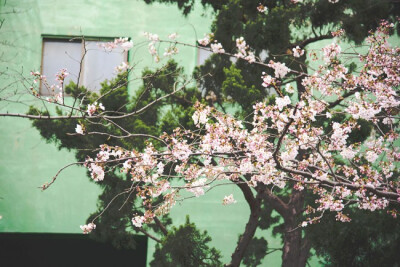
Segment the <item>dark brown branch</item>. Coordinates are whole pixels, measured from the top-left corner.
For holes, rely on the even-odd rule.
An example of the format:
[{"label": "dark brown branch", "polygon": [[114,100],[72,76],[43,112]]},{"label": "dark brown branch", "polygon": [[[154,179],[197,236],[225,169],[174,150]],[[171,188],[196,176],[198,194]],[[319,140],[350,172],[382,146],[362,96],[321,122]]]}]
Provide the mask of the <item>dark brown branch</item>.
[{"label": "dark brown branch", "polygon": [[140,228],[133,226],[134,228],[135,229],[144,234],[158,243],[161,243],[161,240],[157,238],[141,228]]},{"label": "dark brown branch", "polygon": [[281,199],[277,196],[273,194],[271,190],[267,188],[265,188],[265,195],[264,195],[266,202],[272,206],[281,216],[285,218],[287,215],[288,217],[288,205]]},{"label": "dark brown branch", "polygon": [[250,208],[251,212],[254,212],[257,207],[256,199],[255,198],[251,189],[248,185],[244,180],[240,178],[241,183],[237,183],[235,184],[239,187],[243,194]]},{"label": "dark brown branch", "polygon": [[168,232],[166,228],[162,223],[157,217],[152,218],[154,219],[154,221],[158,227],[159,227],[161,231],[165,236],[168,235]]},{"label": "dark brown branch", "polygon": [[301,48],[303,48],[309,44],[313,43],[314,42],[327,39],[331,39],[332,37],[332,35],[330,34],[324,34],[326,35],[322,35],[307,39],[298,44]]},{"label": "dark brown branch", "polygon": [[193,104],[193,102],[189,100],[186,99],[186,98],[178,96],[174,94],[173,96],[172,94],[172,98],[173,98],[180,104],[185,107],[192,106]]},{"label": "dark brown branch", "polygon": [[60,173],[67,168],[74,165],[81,165],[85,163],[86,162],[75,162],[67,165],[58,170],[56,174],[55,174],[50,182],[46,182],[46,183],[39,187],[40,189],[45,190],[49,188],[56,180]]},{"label": "dark brown branch", "polygon": [[[292,124],[294,120],[292,117],[285,126],[285,127],[282,132],[278,140],[278,142],[275,150],[273,154],[273,157],[278,169],[282,169],[283,168],[278,158],[278,154],[281,146],[282,144],[283,139],[285,136],[291,124]],[[293,113],[293,117],[296,114],[297,110],[297,104]]]},{"label": "dark brown branch", "polygon": [[345,99],[350,96],[354,95],[357,92],[361,91],[361,88],[357,87],[356,89],[348,92],[339,97],[336,101],[329,103],[328,107],[329,109],[333,108],[338,105]]}]

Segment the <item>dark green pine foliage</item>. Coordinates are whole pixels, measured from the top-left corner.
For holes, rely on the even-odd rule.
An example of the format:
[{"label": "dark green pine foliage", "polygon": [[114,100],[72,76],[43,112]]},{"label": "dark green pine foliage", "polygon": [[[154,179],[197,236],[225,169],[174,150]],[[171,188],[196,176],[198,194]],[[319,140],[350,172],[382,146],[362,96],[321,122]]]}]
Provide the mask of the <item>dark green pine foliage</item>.
[{"label": "dark green pine foliage", "polygon": [[327,214],[320,224],[312,225],[306,230],[311,239],[313,240],[316,253],[321,259],[323,265],[333,267],[349,266],[360,267],[389,266],[400,266],[400,254],[398,253],[400,248],[400,221],[385,212],[376,212],[372,216],[370,211],[354,210],[349,213],[352,221],[343,226],[343,223],[335,221],[334,214]]},{"label": "dark green pine foliage", "polygon": [[187,267],[198,266],[220,267],[224,266],[220,260],[221,256],[219,251],[214,248],[210,248],[208,243],[212,240],[211,239],[206,230],[202,233],[196,228],[195,224],[190,222],[189,218],[187,215],[185,224],[178,227],[179,228],[173,227],[171,231],[162,239],[162,243],[157,243],[153,261],[150,264],[151,267]]},{"label": "dark green pine foliage", "polygon": [[251,241],[244,255],[243,260],[243,265],[247,266],[248,267],[254,267],[260,265],[262,260],[266,255],[268,251],[268,244],[267,239],[266,241],[264,237],[258,238],[259,237],[254,237]]}]

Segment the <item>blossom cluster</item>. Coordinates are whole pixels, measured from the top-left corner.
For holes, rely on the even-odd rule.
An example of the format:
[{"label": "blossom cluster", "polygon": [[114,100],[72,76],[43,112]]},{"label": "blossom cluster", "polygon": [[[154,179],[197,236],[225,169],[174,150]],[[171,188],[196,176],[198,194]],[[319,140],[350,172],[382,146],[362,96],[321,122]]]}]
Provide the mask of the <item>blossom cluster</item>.
[{"label": "blossom cluster", "polygon": [[228,195],[230,196],[225,196],[223,200],[223,205],[228,205],[236,203],[237,201],[234,199],[233,194]]},{"label": "blossom cluster", "polygon": [[260,3],[258,7],[257,5],[257,8],[258,12],[263,13],[267,13],[268,12],[268,8],[265,6],[261,4]]},{"label": "blossom cluster", "polygon": [[217,40],[215,40],[213,44],[212,42],[211,46],[210,44],[211,50],[213,53],[225,53],[225,50],[223,48],[221,43],[217,43]]},{"label": "blossom cluster", "polygon": [[246,60],[250,63],[254,63],[256,60],[254,53],[255,52],[249,51],[248,52],[249,47],[243,37],[239,37],[241,38],[236,39],[236,46],[238,50],[238,54],[237,52],[234,56],[238,58],[242,58]]},{"label": "blossom cluster", "polygon": [[[149,53],[152,55],[155,62],[159,62],[161,60],[160,56],[156,47],[156,44],[160,43],[161,40],[157,34],[154,34],[146,32],[145,31],[144,35],[148,40],[149,41],[148,48]],[[165,51],[163,55],[165,57],[170,57],[174,55],[179,53],[179,49],[177,48],[176,43],[171,42],[171,41],[175,41],[177,39],[178,35],[177,33],[172,33],[168,35],[168,39],[169,39],[171,43],[167,48],[166,46]]]},{"label": "blossom cluster", "polygon": [[268,65],[270,67],[275,70],[275,77],[278,78],[284,78],[290,71],[291,70],[287,67],[286,67],[285,63],[275,62],[271,60]]},{"label": "blossom cluster", "polygon": [[118,73],[122,73],[127,71],[131,69],[133,67],[129,65],[130,64],[126,62],[122,62],[120,65],[115,68],[115,71]]},{"label": "blossom cluster", "polygon": [[298,58],[304,55],[304,50],[302,49],[298,46],[296,46],[296,47],[292,49],[293,55],[294,57]]},{"label": "blossom cluster", "polygon": [[202,39],[198,40],[198,43],[203,46],[208,46],[212,41],[214,36],[211,32],[210,34],[205,34],[205,37]]},{"label": "blossom cluster", "polygon": [[131,49],[133,46],[133,41],[126,37],[116,38],[113,42],[101,43],[100,42],[99,47],[103,48],[105,51],[110,52],[115,49],[119,47],[123,49],[123,51],[127,51]]},{"label": "blossom cluster", "polygon": [[96,225],[94,223],[90,223],[86,225],[81,225],[80,227],[84,234],[88,234],[93,231],[96,227]]},{"label": "blossom cluster", "polygon": [[[63,96],[64,98],[63,86],[65,78],[70,75],[67,71],[68,70],[64,68],[57,72],[55,76],[55,81],[57,81],[57,84],[55,84],[49,85],[48,81],[46,76],[37,71],[35,72],[31,71],[30,73],[34,78],[33,83],[36,84],[40,81],[42,84],[42,86],[48,89],[51,95],[51,97],[46,97],[45,101],[52,103],[64,104],[63,103]],[[32,94],[37,97],[40,97],[40,95],[32,86],[31,88]]]},{"label": "blossom cluster", "polygon": [[105,111],[105,108],[102,103],[100,103],[94,102],[93,104],[89,104],[87,107],[87,112],[89,116],[89,117],[93,116],[96,111],[101,110]]},{"label": "blossom cluster", "polygon": [[[270,61],[268,66],[274,70],[274,77],[263,73],[263,87],[274,86],[280,93],[273,103],[261,102],[254,104],[252,120],[245,123],[212,107],[197,103],[192,117],[196,130],[191,131],[178,128],[171,134],[164,133],[160,138],[166,147],[159,151],[149,142],[143,151],[130,150],[102,145],[95,159],[87,158],[86,165],[95,181],[102,181],[107,168],[118,165],[125,174],[131,179],[135,193],[142,202],[145,212],[133,215],[132,224],[137,227],[152,221],[154,217],[168,213],[173,206],[187,194],[200,197],[217,184],[227,182],[236,184],[245,183],[251,187],[289,187],[294,190],[305,190],[315,195],[315,205],[306,209],[305,214],[312,216],[300,225],[304,227],[316,221],[326,211],[335,212],[337,220],[345,222],[351,219],[344,212],[349,203],[354,204],[359,208],[372,211],[386,209],[391,202],[397,202],[400,197],[400,183],[396,175],[396,163],[400,158],[400,152],[395,143],[399,142],[397,110],[400,106],[399,98],[395,89],[400,86],[400,49],[390,47],[386,32],[392,25],[383,23],[380,29],[368,38],[370,47],[366,54],[359,57],[360,71],[351,73],[341,62],[342,53],[339,45],[334,43],[322,49],[324,63],[312,74],[306,75],[302,81],[303,89],[297,100],[292,96],[282,94],[280,81],[290,78],[292,71],[283,63]],[[351,140],[366,123],[376,128],[363,143]],[[223,197],[223,205],[235,203],[233,195]],[[239,48],[246,50],[246,44],[243,39],[238,39]],[[292,94],[295,90],[289,83],[284,91]],[[381,123],[388,126],[384,129],[379,128]],[[335,115],[343,115],[339,120]],[[395,216],[397,212],[390,211]]]},{"label": "blossom cluster", "polygon": [[155,46],[160,40],[158,35],[156,34],[154,34],[146,32],[145,31],[144,36],[149,40],[148,49],[149,53],[154,57],[154,61],[157,62],[161,61],[160,60],[160,56],[159,58],[158,52]]}]

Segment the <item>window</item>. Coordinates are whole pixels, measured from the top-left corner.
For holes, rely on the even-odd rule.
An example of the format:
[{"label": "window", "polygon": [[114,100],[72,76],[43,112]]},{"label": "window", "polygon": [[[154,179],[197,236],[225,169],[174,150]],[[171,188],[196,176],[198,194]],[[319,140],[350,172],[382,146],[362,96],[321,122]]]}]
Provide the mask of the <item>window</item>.
[{"label": "window", "polygon": [[[197,66],[203,65],[207,59],[209,59],[213,53],[213,52],[209,50],[210,49],[206,47],[202,48],[203,47],[198,47],[197,58]],[[230,60],[231,62],[235,64],[237,62],[237,58],[232,56],[231,55]]]},{"label": "window", "polygon": [[[47,81],[50,86],[56,83],[55,78],[56,73],[65,68],[69,74],[63,84],[67,85],[72,81],[95,92],[99,92],[101,87],[100,83],[107,79],[108,81],[116,76],[115,68],[123,62],[127,62],[128,54],[119,47],[110,52],[105,51],[99,46],[107,41],[92,40],[84,40],[75,38],[71,39],[66,39],[43,38],[42,69],[41,73],[47,77]],[[41,95],[47,95],[53,94],[47,87],[41,84]]]},{"label": "window", "polygon": [[197,64],[198,66],[203,65],[208,58],[213,54],[211,51],[204,49],[203,50],[200,46],[198,49],[197,58]]}]

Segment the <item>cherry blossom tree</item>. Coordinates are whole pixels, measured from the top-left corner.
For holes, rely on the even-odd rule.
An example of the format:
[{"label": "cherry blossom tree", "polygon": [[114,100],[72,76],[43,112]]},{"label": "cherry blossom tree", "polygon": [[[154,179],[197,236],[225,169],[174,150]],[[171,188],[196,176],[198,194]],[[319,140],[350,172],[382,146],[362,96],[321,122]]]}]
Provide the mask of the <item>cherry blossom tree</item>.
[{"label": "cherry blossom tree", "polygon": [[[256,63],[243,39],[237,39],[238,52],[235,56],[254,64],[263,64],[274,71],[274,76],[263,73],[260,80],[263,86],[273,88],[278,96],[270,102],[261,102],[254,105],[252,121],[241,121],[213,107],[197,102],[192,118],[197,130],[176,129],[173,133],[165,133],[159,137],[152,137],[165,145],[158,151],[150,140],[143,151],[133,150],[103,145],[95,158],[87,158],[85,164],[95,180],[100,181],[108,169],[122,164],[122,172],[129,173],[132,181],[131,192],[140,197],[145,211],[132,217],[132,222],[137,228],[152,222],[155,217],[167,214],[176,203],[185,199],[185,191],[199,197],[216,186],[235,183],[241,190],[251,210],[247,225],[228,266],[238,266],[257,228],[262,202],[267,201],[283,217],[285,230],[283,253],[283,266],[303,266],[307,260],[309,248],[305,242],[301,247],[301,227],[317,223],[326,212],[334,212],[338,221],[346,222],[352,220],[346,213],[346,208],[350,206],[372,211],[386,210],[395,217],[399,214],[396,208],[400,195],[396,164],[400,156],[396,143],[398,139],[398,115],[399,98],[396,91],[399,85],[399,48],[389,46],[388,35],[394,25],[384,20],[380,27],[366,39],[370,49],[364,54],[343,52],[337,40],[321,50],[323,62],[312,74],[292,70],[280,62]],[[365,142],[350,142],[349,136],[370,125],[374,127]],[[359,62],[359,71],[351,71],[343,64],[348,54],[354,55]],[[209,45],[214,53],[226,53],[219,43],[210,42],[212,37],[208,36],[199,43]],[[290,82],[292,75],[302,76],[301,88],[294,89]],[[304,207],[304,201],[295,201],[304,198],[309,194],[315,196],[315,204]],[[228,194],[221,202],[225,205],[235,203],[234,196]],[[293,60],[305,51],[295,47],[293,53]],[[280,196],[284,192],[289,193],[289,201],[285,202]],[[154,199],[161,196],[163,201],[155,203]],[[300,213],[304,219],[298,222]],[[340,36],[340,31],[332,34]]]},{"label": "cherry blossom tree", "polygon": [[[310,65],[303,66],[314,73],[292,69],[284,63],[276,61],[265,63],[259,60],[243,38],[238,38],[235,43],[238,52],[232,54],[225,51],[222,45],[211,34],[200,40],[201,48],[265,68],[267,72],[259,74],[259,81],[253,81],[275,92],[276,96],[254,105],[249,120],[240,120],[204,101],[195,103],[192,118],[195,127],[191,130],[180,128],[158,136],[147,133],[131,133],[121,121],[142,113],[166,98],[179,97],[179,92],[185,89],[191,81],[179,81],[171,91],[136,109],[119,111],[111,110],[102,101],[106,94],[112,94],[119,85],[100,96],[92,96],[87,92],[77,92],[78,104],[68,105],[65,100],[64,82],[69,70],[61,70],[57,75],[58,85],[48,85],[45,77],[38,72],[32,72],[33,84],[29,89],[33,97],[64,109],[54,116],[33,109],[29,114],[18,114],[6,113],[0,116],[11,116],[42,120],[79,120],[72,135],[81,136],[100,135],[120,139],[138,137],[147,139],[142,149],[104,144],[98,148],[94,157],[88,156],[84,162],[73,163],[85,165],[95,182],[103,183],[106,173],[119,169],[130,177],[129,188],[119,193],[137,195],[142,209],[132,216],[131,224],[139,230],[146,224],[157,223],[159,217],[167,214],[175,204],[189,197],[200,197],[217,186],[236,184],[242,192],[251,212],[245,229],[227,266],[239,266],[259,224],[263,204],[267,203],[280,214],[284,222],[283,266],[305,266],[311,245],[302,236],[302,228],[318,222],[326,212],[334,213],[338,221],[346,222],[352,220],[345,211],[349,206],[372,211],[385,210],[395,218],[398,214],[397,206],[400,198],[400,188],[397,172],[397,162],[400,156],[397,146],[399,97],[397,91],[400,81],[399,69],[400,49],[389,44],[388,33],[393,30],[394,24],[383,21],[378,29],[367,38],[368,50],[365,54],[354,49],[343,51],[339,42],[342,31],[333,32],[336,41],[322,49],[320,57],[323,61],[317,68]],[[178,52],[179,43],[175,34],[170,35],[169,40],[161,40],[157,35],[147,33],[149,52],[157,63],[161,58],[172,56]],[[109,51],[118,46],[128,50],[133,45],[127,39],[121,38],[101,48]],[[284,56],[295,62],[307,53],[302,47],[296,46]],[[39,95],[35,86],[40,81],[54,93],[49,99]],[[89,124],[113,125],[115,132],[89,131]],[[90,223],[81,226],[83,233],[89,233],[96,228],[97,215]],[[235,204],[235,197],[229,191],[220,204],[227,205]],[[368,137],[365,141],[351,137],[368,127]],[[42,189],[47,189],[55,181],[62,168]],[[157,45],[167,44],[164,54],[160,54]],[[355,69],[350,69],[344,64],[349,61],[355,62]],[[308,57],[318,59],[319,55],[311,50]],[[130,68],[126,63],[118,68],[125,71]],[[315,203],[304,201],[310,195]],[[300,60],[299,65],[306,63]]]}]

